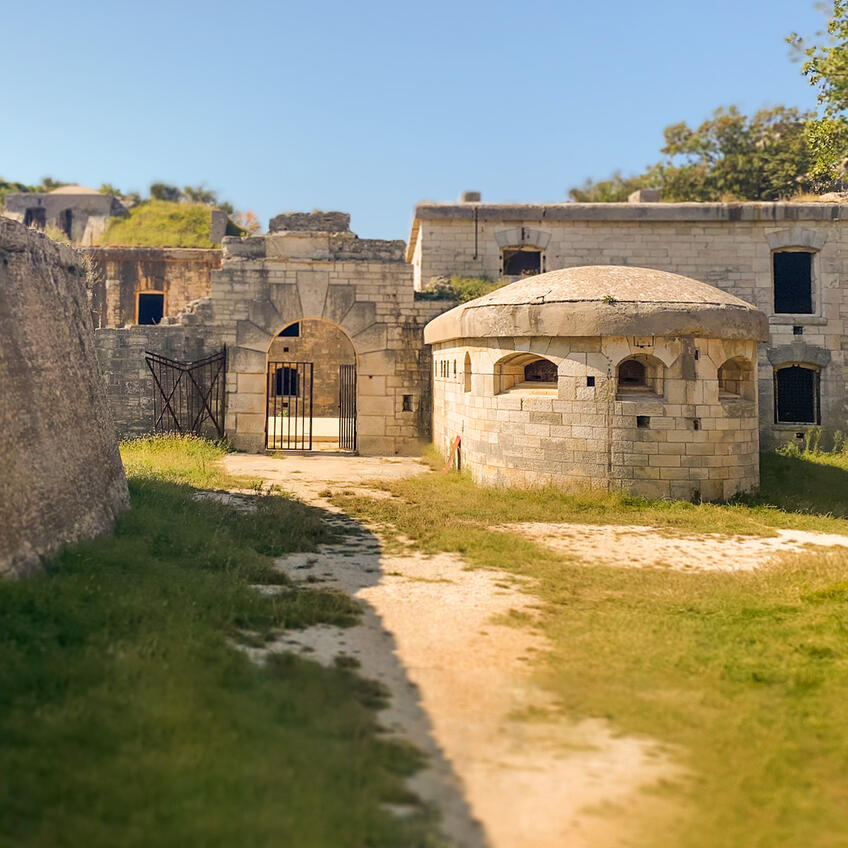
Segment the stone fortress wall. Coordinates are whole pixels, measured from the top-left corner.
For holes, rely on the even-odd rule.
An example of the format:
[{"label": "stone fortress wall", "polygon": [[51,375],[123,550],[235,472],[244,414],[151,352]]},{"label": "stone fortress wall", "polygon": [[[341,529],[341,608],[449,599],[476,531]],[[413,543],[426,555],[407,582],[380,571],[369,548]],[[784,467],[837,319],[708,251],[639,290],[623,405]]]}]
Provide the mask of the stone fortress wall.
[{"label": "stone fortress wall", "polygon": [[[760,480],[755,385],[751,374],[749,397],[720,398],[717,369],[735,356],[753,363],[756,358],[756,341],[658,339],[648,347],[635,337],[579,338],[535,338],[468,339],[466,344],[434,344],[434,444],[447,456],[452,438],[460,434],[462,461],[477,482],[492,485],[553,485],[626,491],[648,497],[666,497],[690,500],[718,500],[755,488]],[[649,355],[665,365],[662,399],[616,397],[615,365],[627,357]],[[557,366],[557,384],[548,390],[520,381],[512,388],[501,389],[505,372],[521,370],[540,356]]]},{"label": "stone fortress wall", "polygon": [[95,359],[94,336],[79,257],[71,248],[61,245],[11,219],[0,217],[0,452],[4,458],[0,484],[0,575],[25,573],[37,567],[42,559],[56,553],[64,544],[110,531],[116,515],[130,504],[114,428]]},{"label": "stone fortress wall", "polygon": [[[416,208],[407,258],[414,266],[415,289],[425,287],[433,278],[453,275],[501,278],[504,252],[511,246],[540,251],[541,271],[595,264],[633,265],[670,271],[712,284],[758,307],[769,317],[770,341],[760,346],[759,365],[760,426],[763,443],[769,446],[792,439],[816,422],[778,424],[775,420],[775,371],[796,362],[815,371],[819,383],[820,424],[830,430],[845,429],[848,418],[848,364],[845,357],[848,346],[848,205],[823,203],[700,203],[534,204],[424,203]],[[812,312],[805,314],[775,313],[772,264],[775,251],[809,251],[812,255]]]},{"label": "stone fortress wall", "polygon": [[97,337],[98,356],[110,387],[110,397],[124,434],[148,433],[152,426],[152,387],[143,358],[145,348],[178,359],[197,359],[227,346],[226,431],[235,448],[260,452],[265,445],[267,365],[268,350],[283,328],[303,319],[317,319],[338,327],[353,344],[357,368],[357,427],[359,451],[367,455],[416,453],[430,436],[430,352],[423,342],[423,325],[451,304],[414,300],[411,266],[404,262],[404,242],[360,239],[348,230],[349,216],[339,213],[300,213],[273,218],[268,236],[224,239],[222,268],[211,272],[209,297],[197,301],[175,317],[166,317],[160,326],[98,330]]}]

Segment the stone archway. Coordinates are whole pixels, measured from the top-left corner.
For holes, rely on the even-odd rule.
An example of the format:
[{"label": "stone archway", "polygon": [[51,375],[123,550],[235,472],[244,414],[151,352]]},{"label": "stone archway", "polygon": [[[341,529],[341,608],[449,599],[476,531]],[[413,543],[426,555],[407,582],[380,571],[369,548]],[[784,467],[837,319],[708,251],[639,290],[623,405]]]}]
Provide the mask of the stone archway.
[{"label": "stone archway", "polygon": [[302,319],[284,327],[270,343],[266,360],[266,450],[355,450],[356,415],[355,378],[357,356],[352,341],[337,325],[320,319]]},{"label": "stone archway", "polygon": [[[349,284],[330,284],[327,271],[298,271],[284,277],[296,277],[297,283],[275,283],[270,273],[263,293],[266,297],[245,301],[241,310],[247,314],[237,318],[235,345],[230,345],[227,381],[227,431],[234,448],[250,451],[262,451],[265,447],[267,387],[267,353],[281,330],[295,322],[313,320],[323,321],[338,328],[349,339],[358,365],[360,381],[386,374],[395,370],[387,355],[388,337],[386,324],[378,321],[375,301],[357,300],[357,287]],[[386,424],[369,421],[376,411],[382,412],[378,398],[367,397],[357,398],[360,436],[368,443],[370,426],[384,430]]]}]

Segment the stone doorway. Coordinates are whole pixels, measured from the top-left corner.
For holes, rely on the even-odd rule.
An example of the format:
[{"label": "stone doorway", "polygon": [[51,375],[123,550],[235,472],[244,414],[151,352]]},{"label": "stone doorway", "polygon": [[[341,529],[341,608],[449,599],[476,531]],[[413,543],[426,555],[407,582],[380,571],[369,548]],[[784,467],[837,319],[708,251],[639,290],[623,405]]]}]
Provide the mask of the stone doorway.
[{"label": "stone doorway", "polygon": [[356,355],[352,342],[344,332],[332,323],[319,319],[302,319],[286,326],[276,335],[269,346],[266,361],[266,450],[320,450],[354,452],[356,448]]}]

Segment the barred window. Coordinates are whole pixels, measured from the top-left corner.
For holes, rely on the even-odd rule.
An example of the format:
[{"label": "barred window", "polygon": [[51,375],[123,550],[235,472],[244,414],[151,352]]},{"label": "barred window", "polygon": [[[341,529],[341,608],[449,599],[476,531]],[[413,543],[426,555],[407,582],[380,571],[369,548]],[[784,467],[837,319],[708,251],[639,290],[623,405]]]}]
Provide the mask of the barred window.
[{"label": "barred window", "polygon": [[780,423],[795,423],[820,424],[820,372],[816,369],[795,364],[777,369],[775,373],[775,422]]}]

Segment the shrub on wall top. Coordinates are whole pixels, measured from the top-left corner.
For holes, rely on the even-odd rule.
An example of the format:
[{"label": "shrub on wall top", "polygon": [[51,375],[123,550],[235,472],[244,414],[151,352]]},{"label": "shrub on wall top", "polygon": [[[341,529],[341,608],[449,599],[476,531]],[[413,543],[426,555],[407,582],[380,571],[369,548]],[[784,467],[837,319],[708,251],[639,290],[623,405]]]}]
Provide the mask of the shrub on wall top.
[{"label": "shrub on wall top", "polygon": [[171,202],[151,199],[133,208],[127,217],[111,219],[99,243],[156,247],[189,247],[210,248],[214,246],[210,239],[211,217],[212,208],[202,204]]}]

